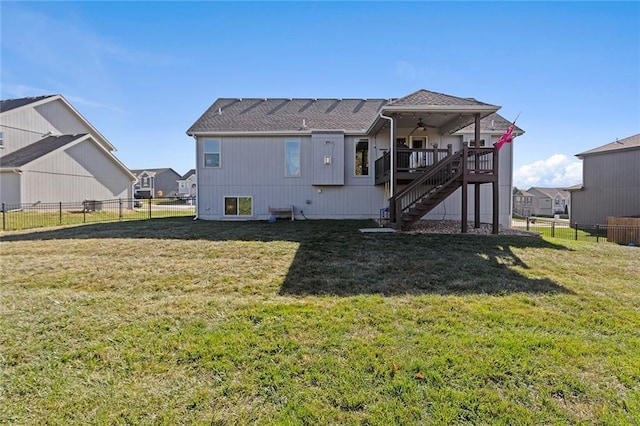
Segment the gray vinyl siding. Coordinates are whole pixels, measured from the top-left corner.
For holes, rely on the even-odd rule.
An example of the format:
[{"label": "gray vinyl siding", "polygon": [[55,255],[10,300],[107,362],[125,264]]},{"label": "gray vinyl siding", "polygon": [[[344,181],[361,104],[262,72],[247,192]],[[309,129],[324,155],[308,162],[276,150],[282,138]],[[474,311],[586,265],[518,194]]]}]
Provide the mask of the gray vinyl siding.
[{"label": "gray vinyl siding", "polygon": [[49,102],[33,108],[62,134],[70,134],[95,133],[92,129],[85,124],[82,120],[70,111],[62,101],[57,101],[53,102]]},{"label": "gray vinyl siding", "polygon": [[0,202],[7,204],[17,204],[21,203],[21,177],[19,173],[11,172],[0,172]]},{"label": "gray vinyl siding", "polygon": [[345,156],[344,134],[340,133],[314,133],[311,137],[311,164],[313,168],[313,185],[344,185],[345,166],[344,162]]},{"label": "gray vinyl siding", "polygon": [[[388,205],[385,185],[374,186],[375,160],[389,149],[389,130],[369,137],[369,176],[355,176],[355,141],[366,136],[345,135],[341,153],[344,163],[344,185],[314,185],[317,169],[323,166],[324,152],[313,151],[312,136],[287,137],[283,136],[229,137],[214,137],[221,140],[220,153],[220,168],[203,168],[203,137],[199,137],[196,146],[198,186],[198,217],[202,219],[231,219],[224,215],[224,196],[253,197],[253,219],[268,219],[268,207],[294,206],[297,218],[302,210],[306,218],[379,218],[380,209]],[[499,170],[500,224],[508,228],[511,222],[512,160],[512,144],[507,144],[500,151]],[[461,190],[458,190],[424,218],[427,219],[461,220]],[[300,139],[301,177],[285,177],[285,140]],[[492,184],[483,184],[481,188],[481,222],[492,223]],[[454,152],[462,148],[462,135],[446,136],[430,134],[427,144],[430,149],[435,144],[444,149],[450,143]],[[469,220],[473,220],[474,208],[474,190],[469,185]],[[399,129],[395,137],[405,137],[413,129]],[[500,137],[496,136],[494,142]]]},{"label": "gray vinyl siding", "polygon": [[571,192],[571,222],[585,225],[606,224],[606,218],[610,216],[640,216],[640,149],[626,150],[591,155],[583,157],[583,189]]},{"label": "gray vinyl siding", "polygon": [[2,126],[0,131],[4,132],[4,148],[0,150],[0,155],[4,156],[13,152],[41,139],[48,131],[55,131],[59,133],[57,129],[45,120],[43,116],[39,114],[30,108],[22,108],[15,111],[9,111],[2,113]]},{"label": "gray vinyl siding", "polygon": [[132,182],[129,176],[113,162],[109,156],[92,142],[88,141],[83,141],[26,166],[22,169],[23,203],[42,202],[62,202],[81,201],[87,199],[102,200],[131,197]]},{"label": "gray vinyl siding", "polygon": [[[197,149],[198,175],[198,213],[200,218],[207,219],[230,218],[224,216],[224,196],[253,197],[253,219],[268,219],[268,208],[294,205],[297,216],[302,209],[304,215],[309,218],[377,218],[380,210],[386,205],[383,186],[375,187],[373,173],[366,177],[354,177],[353,148],[354,138],[346,135],[341,155],[348,163],[344,169],[344,185],[314,185],[314,165],[313,149],[310,136],[292,137],[221,137],[221,168],[203,168],[203,138],[198,138]],[[285,177],[285,140],[300,139],[301,172],[299,177]]]}]

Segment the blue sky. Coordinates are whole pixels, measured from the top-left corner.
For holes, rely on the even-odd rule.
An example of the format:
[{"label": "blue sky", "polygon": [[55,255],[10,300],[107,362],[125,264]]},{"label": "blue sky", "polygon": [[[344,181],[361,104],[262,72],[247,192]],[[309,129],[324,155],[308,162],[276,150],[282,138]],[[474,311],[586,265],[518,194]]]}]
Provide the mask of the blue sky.
[{"label": "blue sky", "polygon": [[0,87],[2,99],[61,93],[117,148],[116,156],[131,169],[170,167],[182,174],[195,166],[194,142],[184,132],[218,97],[273,97],[398,98],[421,88],[503,106],[499,113],[511,121],[521,112],[517,124],[527,132],[514,141],[514,183],[518,186],[565,186],[581,182],[581,162],[573,155],[615,140],[640,133],[640,2],[178,2],[1,2],[1,66]]}]

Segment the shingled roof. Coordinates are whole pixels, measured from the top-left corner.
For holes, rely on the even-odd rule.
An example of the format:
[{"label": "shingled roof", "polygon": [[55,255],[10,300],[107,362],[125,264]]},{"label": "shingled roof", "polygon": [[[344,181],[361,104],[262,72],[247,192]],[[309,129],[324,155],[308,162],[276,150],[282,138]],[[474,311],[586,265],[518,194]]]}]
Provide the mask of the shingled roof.
[{"label": "shingled roof", "polygon": [[1,100],[0,103],[0,112],[5,112],[14,109],[51,97],[55,96],[57,95],[43,95],[45,96],[30,97],[13,99]]},{"label": "shingled roof", "polygon": [[435,106],[494,106],[493,105],[481,102],[473,98],[462,98],[421,89],[401,98],[391,101],[387,106],[424,106],[426,105]]},{"label": "shingled roof", "polygon": [[[488,116],[480,120],[480,129],[482,133],[501,133],[507,130],[507,129],[511,123],[508,120],[496,113],[493,113]],[[471,124],[459,130],[458,133],[473,133],[475,130],[475,125]],[[518,127],[519,126],[514,126],[514,133],[520,135],[524,133],[524,130]]]},{"label": "shingled roof", "polygon": [[381,99],[293,99],[289,98],[263,99],[256,98],[242,99],[222,98],[215,101],[211,107],[188,129],[187,134],[207,132],[280,132],[318,129],[327,130],[338,130],[362,132],[369,126],[379,110],[389,100]]},{"label": "shingled roof", "polygon": [[17,150],[2,157],[0,157],[0,168],[21,167],[45,155],[86,136],[86,134],[77,134],[75,135],[49,136],[41,140]]},{"label": "shingled roof", "polygon": [[589,155],[629,149],[640,149],[640,133],[632,136],[612,142],[602,146],[586,151],[576,155],[578,158]]},{"label": "shingled roof", "polygon": [[[496,111],[500,107],[478,101],[472,98],[461,98],[422,89],[398,99],[306,99],[284,98],[269,99],[255,98],[220,98],[186,131],[188,135],[220,133],[266,133],[307,132],[315,130],[340,130],[350,133],[369,132],[380,112],[401,113],[407,110],[417,110],[431,112],[458,112],[466,114],[467,119],[460,122],[459,126],[466,126],[472,113],[478,112],[484,116]],[[500,117],[499,123],[507,121]],[[449,131],[458,130],[450,127]]]}]

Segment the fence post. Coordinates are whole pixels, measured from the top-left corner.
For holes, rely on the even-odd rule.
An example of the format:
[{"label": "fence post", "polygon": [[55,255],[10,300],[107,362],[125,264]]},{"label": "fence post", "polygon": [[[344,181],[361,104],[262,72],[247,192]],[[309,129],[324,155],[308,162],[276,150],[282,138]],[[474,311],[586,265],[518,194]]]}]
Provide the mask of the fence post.
[{"label": "fence post", "polygon": [[599,240],[599,224],[596,224],[596,241],[598,244]]},{"label": "fence post", "polygon": [[555,221],[552,222],[551,231],[551,237],[555,237]]},{"label": "fence post", "polygon": [[529,231],[530,229],[530,218],[528,215],[526,218],[526,230]]},{"label": "fence post", "polygon": [[6,226],[5,209],[5,204],[3,201],[2,206],[2,227],[3,231],[6,230]]},{"label": "fence post", "polygon": [[59,202],[59,224],[62,225],[62,202]]},{"label": "fence post", "polygon": [[150,219],[152,218],[152,214],[151,203],[152,198],[149,198],[148,201],[148,219]]},{"label": "fence post", "polygon": [[575,239],[577,242],[578,238],[578,225],[576,222],[575,227]]},{"label": "fence post", "polygon": [[86,223],[86,215],[87,205],[86,201],[83,201],[83,223]]},{"label": "fence post", "polygon": [[122,199],[119,198],[118,200],[119,202],[119,220],[122,220],[123,215],[122,210]]}]

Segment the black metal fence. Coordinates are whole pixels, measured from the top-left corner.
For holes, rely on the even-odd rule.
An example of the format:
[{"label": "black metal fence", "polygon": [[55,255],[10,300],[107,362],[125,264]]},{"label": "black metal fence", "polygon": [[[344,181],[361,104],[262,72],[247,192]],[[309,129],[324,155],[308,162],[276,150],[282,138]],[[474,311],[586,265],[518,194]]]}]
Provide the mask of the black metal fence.
[{"label": "black metal fence", "polygon": [[523,220],[514,220],[513,224],[513,228],[518,229],[525,229],[533,232],[537,232],[547,237],[585,241],[589,241],[599,243],[613,243],[634,246],[640,246],[640,227],[636,226],[622,225],[603,225],[599,224],[591,225],[571,223],[567,220],[562,220],[532,217],[529,217]]},{"label": "black metal fence", "polygon": [[155,218],[185,216],[195,216],[195,198],[179,199],[158,199],[123,199],[101,200],[86,200],[79,202],[71,202],[16,204],[2,203],[1,207],[2,221],[2,230],[16,230],[52,226],[130,220],[143,220]]}]

